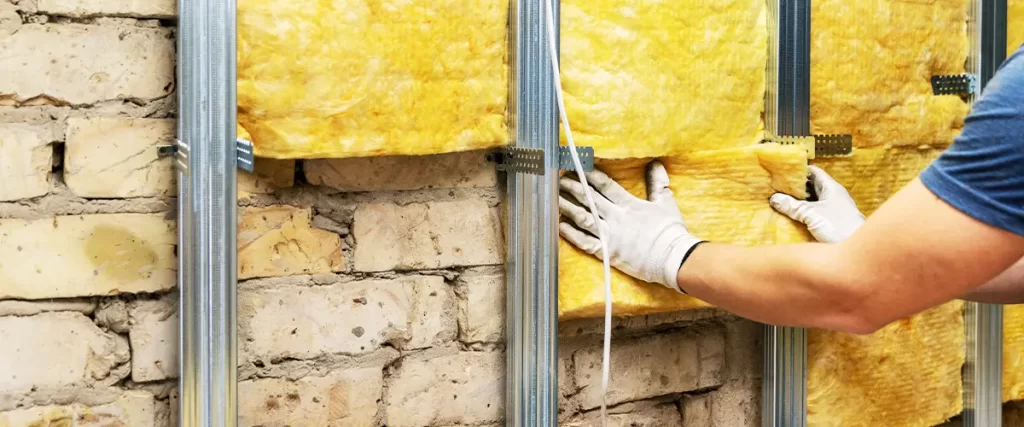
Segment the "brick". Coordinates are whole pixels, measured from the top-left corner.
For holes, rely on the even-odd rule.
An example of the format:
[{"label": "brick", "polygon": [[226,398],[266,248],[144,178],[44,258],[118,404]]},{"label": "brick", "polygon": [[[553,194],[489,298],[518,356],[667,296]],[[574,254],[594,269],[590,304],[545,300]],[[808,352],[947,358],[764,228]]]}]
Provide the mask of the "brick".
[{"label": "brick", "polygon": [[65,180],[72,193],[80,197],[95,198],[114,198],[168,196],[175,193],[175,180],[171,157],[158,158],[156,146],[173,144],[175,131],[175,120],[163,119],[96,118],[69,118],[66,133],[65,164]]},{"label": "brick", "polygon": [[239,382],[239,425],[254,426],[341,426],[352,427],[373,426],[378,410],[378,402],[381,398],[383,387],[383,366],[332,372],[323,377],[310,376],[294,381],[283,379],[260,379]]},{"label": "brick", "polygon": [[26,317],[0,317],[0,353],[0,393],[8,392],[27,391],[33,387],[41,388],[62,388],[70,386],[91,384],[105,380],[111,383],[120,379],[116,367],[129,361],[129,348],[123,337],[102,331],[87,317],[79,313],[59,312]]},{"label": "brick", "polygon": [[173,18],[176,14],[176,3],[172,0],[38,0],[38,11],[42,13],[74,17],[103,16],[135,17],[142,18]]},{"label": "brick", "polygon": [[[607,399],[609,405],[645,399],[652,397],[692,391],[701,387],[700,365],[703,351],[698,344],[700,337],[692,333],[680,332],[626,341],[614,342],[611,348],[611,363],[614,373],[608,390]],[[597,345],[577,351],[574,355],[575,377],[576,384],[581,388],[579,399],[584,410],[599,407],[601,403],[601,346]],[[721,385],[721,379],[708,378],[706,386]],[[614,369],[628,365],[631,369]]]},{"label": "brick", "polygon": [[685,396],[681,401],[681,410],[684,427],[713,427],[712,418],[712,397],[711,393],[699,394],[701,395]]},{"label": "brick", "polygon": [[18,13],[18,7],[8,2],[0,2],[0,37],[6,37],[17,31],[23,24],[21,16]]},{"label": "brick", "polygon": [[428,189],[467,188],[493,187],[497,185],[497,173],[494,165],[486,161],[484,152],[477,151],[425,156],[395,156],[356,158],[311,160],[304,163],[305,176],[309,182],[315,185],[322,185],[349,192],[394,191]]},{"label": "brick", "polygon": [[762,342],[764,331],[764,325],[744,319],[738,319],[726,324],[725,336],[726,348],[726,377],[730,380],[755,380],[762,378],[763,362]]},{"label": "brick", "polygon": [[413,276],[389,280],[367,280],[315,287],[294,286],[241,292],[239,296],[239,332],[250,355],[264,360],[278,358],[312,359],[325,354],[361,354],[373,352],[389,341],[401,349],[415,349],[455,339],[456,332],[453,294],[440,276]]},{"label": "brick", "polygon": [[287,206],[273,206],[265,208],[248,208],[243,211],[238,226],[238,251],[239,279],[338,272],[343,270],[341,239],[339,235],[310,227],[311,211],[307,208],[298,208]]},{"label": "brick", "polygon": [[28,301],[16,300],[0,300],[0,317],[7,316],[30,316],[46,312],[57,312],[62,311],[79,312],[87,315],[93,313],[98,305],[95,301],[88,299],[63,299],[59,300]]},{"label": "brick", "polygon": [[150,392],[132,390],[124,392],[116,401],[106,404],[94,406],[88,406],[80,404],[40,406],[22,409],[0,412],[0,426],[63,427],[111,427],[120,426],[143,427],[153,427],[155,422],[154,397]]},{"label": "brick", "polygon": [[505,359],[503,353],[462,352],[457,354],[422,360],[405,360],[392,376],[392,380],[387,391],[386,424],[391,427],[413,427],[461,424],[478,424],[499,421],[503,416]]},{"label": "brick", "polygon": [[729,382],[717,390],[705,394],[693,396],[687,396],[683,398],[681,407],[684,427],[744,426],[756,426],[761,425],[760,416],[760,401],[761,389],[759,383]]},{"label": "brick", "polygon": [[[674,404],[661,404],[648,408],[644,408],[634,412],[608,415],[608,427],[677,427],[683,425],[679,411]],[[598,427],[602,426],[599,411],[594,411],[582,420],[574,421],[564,424],[568,427]]]},{"label": "brick", "polygon": [[0,201],[10,201],[47,195],[49,188],[49,178],[52,167],[52,158],[53,150],[50,144],[51,140],[43,127],[20,124],[0,124]]},{"label": "brick", "polygon": [[496,265],[503,263],[503,239],[500,226],[498,209],[481,200],[465,200],[452,202],[431,202],[420,204],[399,205],[387,203],[362,205],[355,210],[353,234],[356,243],[354,257],[355,269],[359,271],[373,271],[406,270],[463,266]]},{"label": "brick", "polygon": [[504,314],[506,309],[505,291],[506,285],[503,274],[474,274],[466,273],[460,279],[459,289],[464,298],[459,303],[460,340],[464,342],[497,342],[503,340],[505,333],[505,318]]},{"label": "brick", "polygon": [[239,168],[237,182],[238,192],[240,199],[248,198],[251,194],[270,194],[281,188],[288,188],[294,185],[296,160],[256,158],[254,165],[254,171],[250,173]]},{"label": "brick", "polygon": [[31,299],[58,298],[142,292],[157,292],[173,288],[176,283],[176,262],[174,252],[176,241],[174,221],[166,219],[164,214],[111,214],[105,215],[67,216],[36,220],[0,219],[0,259],[18,259],[17,263],[0,263],[0,299],[11,298]]},{"label": "brick", "polygon": [[698,351],[700,358],[699,371],[698,388],[707,388],[720,385],[723,380],[726,359],[725,344],[725,340],[723,328],[715,327],[699,331],[698,346]]},{"label": "brick", "polygon": [[173,301],[161,300],[159,301],[138,301],[130,312],[132,326],[129,331],[129,339],[132,350],[132,365],[131,372],[132,380],[136,382],[154,381],[178,377],[178,318],[176,305]]},{"label": "brick", "polygon": [[0,81],[0,100],[7,99],[20,103],[42,97],[61,103],[82,105],[117,99],[133,99],[145,102],[167,96],[174,91],[174,44],[170,30],[155,28],[106,26],[32,24],[23,26],[11,36],[0,39]]}]

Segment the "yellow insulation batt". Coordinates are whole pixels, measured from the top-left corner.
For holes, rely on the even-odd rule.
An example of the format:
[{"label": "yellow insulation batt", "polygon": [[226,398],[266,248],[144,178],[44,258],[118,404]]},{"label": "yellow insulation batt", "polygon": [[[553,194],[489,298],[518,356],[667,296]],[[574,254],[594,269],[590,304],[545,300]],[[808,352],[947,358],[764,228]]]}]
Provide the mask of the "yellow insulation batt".
[{"label": "yellow insulation batt", "polygon": [[1007,305],[1004,309],[1004,319],[1003,376],[1003,401],[1011,401],[1024,400],[1024,305]]},{"label": "yellow insulation batt", "polygon": [[888,145],[948,145],[962,126],[968,107],[958,96],[932,96],[930,77],[935,75],[964,73],[969,41],[966,35],[968,0],[901,1],[894,0],[817,0],[812,3],[811,99],[812,132],[817,134],[838,133],[852,134],[856,147],[872,147]]},{"label": "yellow insulation batt", "polygon": [[242,0],[238,2],[238,122],[252,135],[256,156],[280,158],[310,158],[432,154],[501,146],[507,139],[505,116],[508,88],[506,42],[508,1],[504,0],[339,0],[324,2],[299,2],[288,0]]},{"label": "yellow insulation batt", "polygon": [[1007,23],[1008,31],[1007,44],[1008,56],[1020,48],[1024,40],[1024,0],[1007,0]]},{"label": "yellow insulation batt", "polygon": [[[688,227],[694,234],[710,241],[750,245],[809,241],[810,237],[802,226],[773,211],[766,202],[773,192],[779,191],[805,198],[806,166],[806,153],[797,147],[768,144],[759,144],[742,148],[699,152],[662,159],[670,176],[670,185],[679,204]],[[603,266],[600,260],[581,251],[563,239],[559,246],[559,305],[560,319],[598,317],[604,314]],[[660,286],[639,281],[613,269],[612,287],[613,299],[613,313],[618,316],[635,315],[707,307],[706,303]],[[646,197],[644,170],[649,159],[632,159],[599,162],[598,167],[621,183],[625,188],[638,197]]]},{"label": "yellow insulation batt", "polygon": [[567,111],[577,144],[593,146],[598,157],[609,159],[628,158],[651,158],[696,151],[743,147],[758,142],[763,128],[761,117],[764,101],[767,49],[766,3],[762,0],[632,1],[620,0],[564,0],[561,7],[561,47],[562,77]]},{"label": "yellow insulation batt", "polygon": [[[811,112],[812,132],[853,134],[855,150],[850,158],[820,158],[812,160],[846,186],[866,216],[875,211],[885,200],[918,175],[958,134],[969,107],[960,97],[931,95],[930,76],[965,73],[968,41],[966,30],[969,0],[938,0],[922,2],[887,0],[822,0],[812,2],[812,35]],[[808,366],[808,426],[936,426],[962,411],[961,369],[964,362],[964,340],[963,303],[955,302],[894,323],[867,337],[819,330],[809,331]]]}]

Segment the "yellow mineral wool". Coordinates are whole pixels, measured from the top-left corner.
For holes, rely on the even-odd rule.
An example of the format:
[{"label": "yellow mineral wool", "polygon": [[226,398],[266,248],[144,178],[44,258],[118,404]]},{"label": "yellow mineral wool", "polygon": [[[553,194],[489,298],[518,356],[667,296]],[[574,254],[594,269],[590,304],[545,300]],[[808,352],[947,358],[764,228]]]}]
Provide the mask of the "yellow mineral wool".
[{"label": "yellow mineral wool", "polygon": [[807,425],[815,426],[860,427],[875,426],[928,427],[940,424],[962,411],[961,369],[964,362],[964,338],[963,303],[957,300],[913,317],[895,322],[868,336],[861,336],[821,330],[811,330],[808,337],[808,412]]},{"label": "yellow mineral wool", "polygon": [[[804,227],[771,210],[767,200],[777,190],[805,198],[806,166],[806,152],[796,147],[763,144],[744,148],[700,152],[662,159],[669,173],[671,187],[690,231],[705,240],[746,245],[802,242],[811,240]],[[601,260],[578,249],[562,239],[559,244],[559,303],[560,319],[599,317],[604,313],[603,269]],[[613,313],[619,317],[707,307],[706,303],[660,286],[641,282],[613,269],[612,285]],[[644,172],[647,160],[600,161],[598,166],[637,197],[646,197]]]},{"label": "yellow mineral wool", "polygon": [[1004,310],[1004,321],[1003,334],[1004,338],[1003,355],[1003,401],[1010,401],[1024,400],[1024,305],[1005,305]]},{"label": "yellow mineral wool", "polygon": [[635,1],[621,0],[566,0],[561,4],[561,59],[566,108],[577,144],[594,146],[597,156],[610,159],[656,157],[701,150],[743,147],[757,142],[763,128],[761,117],[764,105],[767,46],[766,3],[762,0]]},{"label": "yellow mineral wool", "polygon": [[312,158],[431,154],[501,146],[507,139],[505,112],[508,89],[506,55],[507,1],[495,0],[338,0],[331,2],[298,2],[287,0],[240,0],[238,6],[238,121],[252,136],[257,156],[280,158]]},{"label": "yellow mineral wool", "polygon": [[1008,30],[1007,45],[1007,56],[1009,56],[1024,44],[1024,0],[1007,0],[1007,26]]},{"label": "yellow mineral wool", "polygon": [[964,74],[968,51],[966,26],[970,0],[901,1],[897,0],[820,0],[812,2],[811,107],[812,132],[822,134],[835,133],[852,134],[855,147],[874,147],[886,145],[948,145],[962,127],[969,106],[959,97],[954,95],[933,96],[930,81],[931,75]]},{"label": "yellow mineral wool", "polygon": [[855,149],[850,157],[820,157],[812,160],[811,164],[821,167],[847,189],[856,202],[859,209],[866,215],[871,214],[892,195],[911,181],[943,151],[923,145],[922,147],[894,147],[860,148]]}]

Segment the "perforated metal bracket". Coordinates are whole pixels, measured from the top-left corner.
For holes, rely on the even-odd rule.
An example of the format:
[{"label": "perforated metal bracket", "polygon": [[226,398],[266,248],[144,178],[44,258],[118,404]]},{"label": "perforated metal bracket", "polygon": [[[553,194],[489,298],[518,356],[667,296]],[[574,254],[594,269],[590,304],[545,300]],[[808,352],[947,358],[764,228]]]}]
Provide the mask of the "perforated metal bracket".
[{"label": "perforated metal bracket", "polygon": [[956,75],[937,75],[931,77],[932,90],[934,95],[970,95],[974,93],[977,87],[977,76],[972,74],[960,74]]},{"label": "perforated metal bracket", "polygon": [[[487,160],[497,164],[497,170],[504,172],[518,172],[537,175],[545,175],[544,158],[544,151],[540,149],[523,148],[511,146],[507,146],[496,150],[487,155]],[[566,146],[559,146],[558,153],[558,168],[562,170],[571,171],[575,169],[570,148]],[[580,159],[581,165],[586,172],[594,169],[594,151],[592,147],[582,147],[576,146]]]},{"label": "perforated metal bracket", "polygon": [[809,160],[818,157],[832,157],[849,155],[852,151],[852,136],[847,134],[820,134],[822,135],[804,136],[770,136],[761,141],[763,143],[773,143],[785,145],[794,145],[801,146],[807,150]]},{"label": "perforated metal bracket", "polygon": [[[174,156],[175,167],[179,170],[187,173],[188,169],[188,163],[189,145],[177,139],[174,145],[163,145],[157,147],[157,154],[159,158]],[[238,167],[249,172],[254,172],[254,152],[252,142],[244,139],[236,139],[236,150]]]}]

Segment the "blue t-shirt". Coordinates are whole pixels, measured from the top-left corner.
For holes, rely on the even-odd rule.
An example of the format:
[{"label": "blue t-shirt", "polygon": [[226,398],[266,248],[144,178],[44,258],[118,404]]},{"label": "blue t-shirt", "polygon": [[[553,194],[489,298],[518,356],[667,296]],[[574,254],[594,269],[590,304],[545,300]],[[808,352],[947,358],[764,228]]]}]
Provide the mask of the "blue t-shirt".
[{"label": "blue t-shirt", "polygon": [[1024,236],[1024,48],[1020,48],[1005,61],[974,104],[963,129],[952,145],[921,173],[920,178],[923,184],[938,197],[962,212],[984,223]]}]

